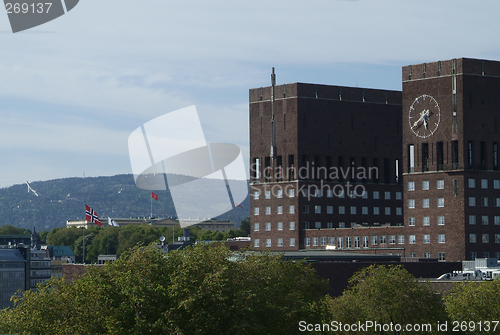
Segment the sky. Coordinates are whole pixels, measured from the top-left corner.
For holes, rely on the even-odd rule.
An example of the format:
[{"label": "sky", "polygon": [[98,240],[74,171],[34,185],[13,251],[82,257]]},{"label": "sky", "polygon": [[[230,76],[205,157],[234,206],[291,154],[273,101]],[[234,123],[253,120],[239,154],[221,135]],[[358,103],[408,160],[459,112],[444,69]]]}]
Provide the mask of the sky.
[{"label": "sky", "polygon": [[19,33],[12,33],[6,12],[0,12],[0,188],[22,183],[70,177],[107,176],[132,172],[128,149],[128,137],[137,127],[161,115],[192,105],[196,106],[207,141],[237,144],[247,159],[249,154],[248,105],[248,89],[270,85],[271,68],[275,67],[278,85],[296,82],[401,90],[401,66],[464,57],[499,60],[500,2],[496,0],[417,0],[255,0],[251,1],[81,0],[74,9],[53,21]]}]

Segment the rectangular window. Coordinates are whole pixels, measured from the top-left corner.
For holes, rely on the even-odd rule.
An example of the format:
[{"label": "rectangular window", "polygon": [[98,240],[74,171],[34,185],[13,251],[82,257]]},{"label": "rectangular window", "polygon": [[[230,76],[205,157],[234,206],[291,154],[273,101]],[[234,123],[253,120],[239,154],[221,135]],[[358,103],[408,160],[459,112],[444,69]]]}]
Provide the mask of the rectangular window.
[{"label": "rectangular window", "polygon": [[257,231],[261,230],[260,229],[259,223],[254,223],[254,232]]},{"label": "rectangular window", "polygon": [[500,216],[494,216],[494,225],[500,225]]},{"label": "rectangular window", "polygon": [[289,230],[291,230],[291,231],[295,230],[295,222],[293,221],[291,222],[289,222]]},{"label": "rectangular window", "polygon": [[396,207],[396,215],[401,216],[403,214],[402,211],[402,207]]},{"label": "rectangular window", "polygon": [[277,206],[277,214],[283,214],[283,206]]},{"label": "rectangular window", "polygon": [[494,207],[500,207],[500,198],[495,198],[494,201]]},{"label": "rectangular window", "polygon": [[303,205],[303,212],[304,214],[308,214],[309,212],[309,205]]},{"label": "rectangular window", "polygon": [[475,179],[468,179],[468,187],[471,188],[475,188]]},{"label": "rectangular window", "polygon": [[380,236],[380,244],[385,244],[387,243],[386,236]]},{"label": "rectangular window", "polygon": [[266,230],[267,231],[271,231],[271,223],[269,222],[265,224]]},{"label": "rectangular window", "polygon": [[254,200],[258,200],[260,196],[260,191],[254,191]]},{"label": "rectangular window", "polygon": [[476,216],[474,215],[469,215],[469,224],[471,225],[475,225],[476,223]]},{"label": "rectangular window", "polygon": [[415,191],[415,182],[413,181],[409,181],[408,184],[408,191]]},{"label": "rectangular window", "polygon": [[425,244],[429,244],[430,242],[430,235],[428,234],[424,234],[423,237],[423,243]]},{"label": "rectangular window", "polygon": [[386,192],[388,191],[384,192],[384,196],[385,200],[390,200],[391,198],[391,192]]},{"label": "rectangular window", "polygon": [[367,236],[363,236],[363,241],[362,239],[363,243],[362,241],[363,245],[361,246],[364,248],[368,248],[369,246],[369,237]]},{"label": "rectangular window", "polygon": [[428,143],[422,143],[422,172],[429,171],[429,148]]},{"label": "rectangular window", "polygon": [[428,252],[424,252],[423,254],[423,258],[431,258],[431,254]]},{"label": "rectangular window", "polygon": [[328,245],[335,246],[335,237],[328,237]]},{"label": "rectangular window", "polygon": [[481,200],[481,206],[484,207],[488,207],[488,198],[486,197],[482,197]]},{"label": "rectangular window", "polygon": [[271,239],[269,238],[267,239],[266,240],[266,246],[267,248],[271,248],[272,244],[271,243]]},{"label": "rectangular window", "polygon": [[445,243],[445,234],[438,234],[438,243]]},{"label": "rectangular window", "polygon": [[288,195],[290,199],[291,198],[295,197],[295,189],[291,188],[293,189],[289,189],[288,191]]},{"label": "rectangular window", "polygon": [[378,240],[377,236],[371,236],[371,245],[377,245]]},{"label": "rectangular window", "polygon": [[385,207],[385,215],[391,215],[391,208],[389,207]]},{"label": "rectangular window", "polygon": [[412,144],[411,143],[408,147],[409,155],[409,173],[411,173],[415,172],[415,146]]},{"label": "rectangular window", "polygon": [[373,214],[375,215],[379,215],[380,211],[379,207],[374,207],[373,210]]},{"label": "rectangular window", "polygon": [[339,222],[339,228],[345,228],[345,222]]},{"label": "rectangular window", "polygon": [[429,190],[429,181],[422,181],[422,190]]},{"label": "rectangular window", "polygon": [[271,197],[271,192],[270,190],[266,190],[265,193],[265,199],[270,199]]},{"label": "rectangular window", "polygon": [[498,145],[497,143],[493,143],[493,168],[494,170],[498,170]]},{"label": "rectangular window", "polygon": [[415,226],[415,218],[413,217],[409,217],[408,220],[408,225],[411,226]]},{"label": "rectangular window", "polygon": [[495,234],[495,243],[500,243],[500,234]]},{"label": "rectangular window", "polygon": [[422,200],[423,208],[429,208],[429,199],[424,199]]},{"label": "rectangular window", "polygon": [[444,261],[446,260],[445,253],[446,252],[438,252],[438,261]]},{"label": "rectangular window", "polygon": [[476,243],[476,234],[471,233],[470,235],[469,233],[469,243]]},{"label": "rectangular window", "polygon": [[315,214],[321,214],[321,207],[320,205],[316,205],[315,208]]},{"label": "rectangular window", "polygon": [[488,225],[489,223],[488,216],[482,216],[482,225]]},{"label": "rectangular window", "polygon": [[475,260],[476,258],[476,252],[470,252],[470,260]]},{"label": "rectangular window", "polygon": [[469,205],[470,207],[474,207],[476,205],[476,201],[475,197],[469,197]]},{"label": "rectangular window", "polygon": [[327,192],[327,198],[333,198],[333,190],[328,189]]},{"label": "rectangular window", "polygon": [[310,226],[309,221],[304,221],[303,225],[304,229],[310,229]]},{"label": "rectangular window", "polygon": [[339,206],[339,214],[345,214],[345,206]]},{"label": "rectangular window", "polygon": [[346,242],[346,248],[351,248],[351,237],[347,237],[345,238]]},{"label": "rectangular window", "polygon": [[443,142],[438,142],[436,143],[437,163],[437,170],[443,170],[444,158]]},{"label": "rectangular window", "polygon": [[444,189],[444,180],[437,180],[437,189]]},{"label": "rectangular window", "polygon": [[337,237],[337,247],[340,249],[344,248],[343,247],[343,237]]},{"label": "rectangular window", "polygon": [[368,199],[368,192],[367,191],[363,191],[362,195],[362,199]]},{"label": "rectangular window", "polygon": [[437,219],[437,224],[440,225],[445,225],[445,216],[438,216]]},{"label": "rectangular window", "polygon": [[402,192],[396,192],[396,200],[402,200]]},{"label": "rectangular window", "polygon": [[254,239],[254,246],[255,248],[259,248],[260,246],[260,240],[258,239]]},{"label": "rectangular window", "polygon": [[500,189],[500,180],[494,180],[494,189]]},{"label": "rectangular window", "polygon": [[333,206],[327,206],[327,214],[333,214]]},{"label": "rectangular window", "polygon": [[473,162],[472,149],[472,142],[469,141],[468,144],[468,167],[470,170],[473,166]]},{"label": "rectangular window", "polygon": [[277,222],[277,229],[278,231],[282,231],[283,229],[283,222]]},{"label": "rectangular window", "polygon": [[405,236],[403,235],[398,235],[398,244],[400,244],[400,245],[405,243]]},{"label": "rectangular window", "polygon": [[416,244],[416,235],[409,235],[409,244]]},{"label": "rectangular window", "polygon": [[283,247],[283,238],[278,238],[277,241],[277,247]]},{"label": "rectangular window", "polygon": [[408,208],[412,209],[415,208],[415,200],[413,199],[409,199],[408,202]]},{"label": "rectangular window", "polygon": [[359,236],[355,236],[354,239],[354,248],[359,248],[360,246],[360,238]]},{"label": "rectangular window", "polygon": [[389,244],[394,244],[396,243],[396,239],[395,235],[390,235],[389,238]]},{"label": "rectangular window", "polygon": [[488,180],[486,179],[481,179],[481,188],[483,189],[487,189],[488,187]]},{"label": "rectangular window", "polygon": [[278,197],[276,198],[281,198],[283,197],[283,193],[282,189],[278,189],[277,192],[276,196]]},{"label": "rectangular window", "polygon": [[423,226],[429,226],[430,224],[430,217],[423,217]]},{"label": "rectangular window", "polygon": [[379,199],[379,191],[373,191],[373,199]]},{"label": "rectangular window", "polygon": [[362,214],[364,215],[368,215],[368,207],[362,207]]},{"label": "rectangular window", "polygon": [[313,246],[318,246],[319,240],[319,238],[317,237],[313,237],[312,242],[313,240]]},{"label": "rectangular window", "polygon": [[325,237],[321,237],[320,240],[320,245],[322,246],[326,246],[327,244],[327,238]]},{"label": "rectangular window", "polygon": [[259,207],[254,207],[254,215],[259,215]]},{"label": "rectangular window", "polygon": [[305,239],[304,237],[304,245],[306,246],[310,246],[310,238],[306,237]]},{"label": "rectangular window", "polygon": [[482,243],[486,244],[489,243],[489,234],[482,234]]},{"label": "rectangular window", "polygon": [[289,214],[295,214],[295,205],[289,205]]},{"label": "rectangular window", "polygon": [[290,238],[289,241],[289,246],[291,247],[295,247],[295,238]]},{"label": "rectangular window", "polygon": [[437,201],[437,207],[441,208],[444,207],[444,198],[438,198]]},{"label": "rectangular window", "polygon": [[332,229],[333,227],[333,222],[327,222],[327,228]]},{"label": "rectangular window", "polygon": [[317,229],[321,229],[321,222],[315,222],[315,228]]}]

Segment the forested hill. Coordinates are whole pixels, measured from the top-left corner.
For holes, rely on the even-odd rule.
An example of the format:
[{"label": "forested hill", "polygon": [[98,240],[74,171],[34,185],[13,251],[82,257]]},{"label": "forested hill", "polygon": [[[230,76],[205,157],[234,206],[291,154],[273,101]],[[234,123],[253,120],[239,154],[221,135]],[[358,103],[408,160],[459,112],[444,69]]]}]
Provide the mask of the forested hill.
[{"label": "forested hill", "polygon": [[[65,226],[67,220],[83,220],[85,216],[85,203],[92,207],[101,218],[105,219],[109,216],[114,218],[147,217],[151,216],[151,192],[140,189],[135,185],[132,174],[103,177],[69,178],[29,183],[39,196],[29,191],[27,184],[17,185],[6,188],[0,189],[0,225],[8,224],[12,226],[31,229],[35,226],[38,231],[48,230]],[[159,198],[157,201],[153,200],[153,216],[158,217],[175,216],[175,211],[169,191],[155,191]],[[242,204],[242,208],[238,207],[220,216],[219,219],[228,219],[238,223],[244,218],[249,216],[249,196]]]}]

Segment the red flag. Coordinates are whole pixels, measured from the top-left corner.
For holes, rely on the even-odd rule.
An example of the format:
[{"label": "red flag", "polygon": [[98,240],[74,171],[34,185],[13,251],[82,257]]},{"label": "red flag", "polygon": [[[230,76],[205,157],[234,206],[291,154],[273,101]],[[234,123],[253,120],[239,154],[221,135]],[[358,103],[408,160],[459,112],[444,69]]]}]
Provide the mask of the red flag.
[{"label": "red flag", "polygon": [[86,215],[85,220],[89,222],[95,223],[100,226],[101,226],[101,223],[98,217],[94,210],[87,205],[85,205],[86,207]]},{"label": "red flag", "polygon": [[158,200],[158,195],[153,192],[152,193],[152,198],[156,200]]}]

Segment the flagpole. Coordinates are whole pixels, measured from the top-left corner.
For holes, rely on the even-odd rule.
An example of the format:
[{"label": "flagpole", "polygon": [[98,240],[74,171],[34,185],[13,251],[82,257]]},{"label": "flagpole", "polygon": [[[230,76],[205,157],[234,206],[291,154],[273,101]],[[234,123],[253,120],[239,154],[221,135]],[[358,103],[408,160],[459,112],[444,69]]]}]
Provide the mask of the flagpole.
[{"label": "flagpole", "polygon": [[150,218],[154,217],[153,216],[153,207],[152,205],[153,201],[152,203],[153,197],[151,197],[151,214]]}]

